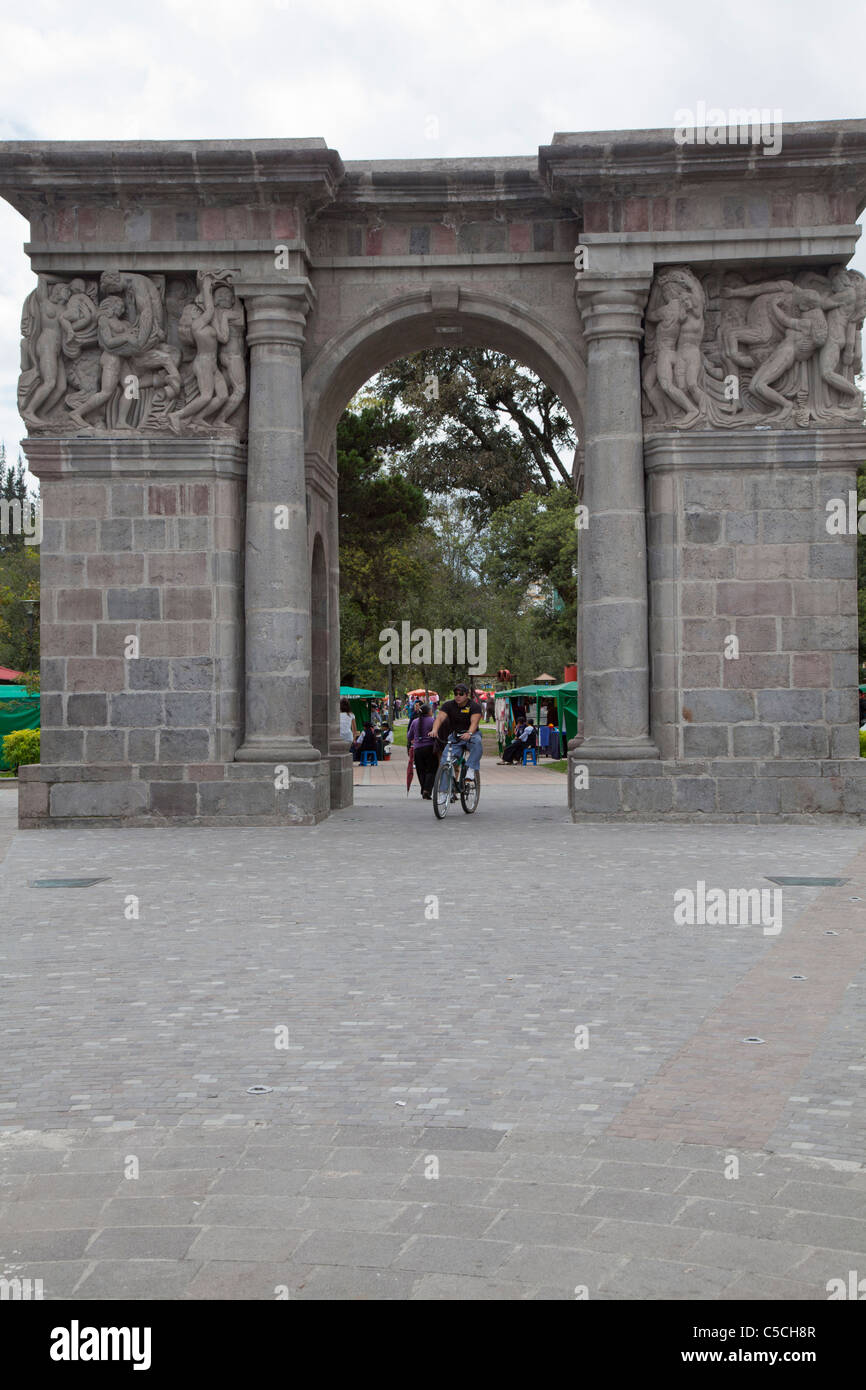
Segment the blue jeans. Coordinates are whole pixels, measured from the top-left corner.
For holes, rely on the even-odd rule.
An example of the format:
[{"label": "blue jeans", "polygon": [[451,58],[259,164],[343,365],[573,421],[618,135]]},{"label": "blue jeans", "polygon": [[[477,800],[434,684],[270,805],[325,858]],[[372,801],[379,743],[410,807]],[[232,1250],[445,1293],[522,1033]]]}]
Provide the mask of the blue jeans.
[{"label": "blue jeans", "polygon": [[482,756],[483,743],[480,731],[476,731],[470,738],[467,743],[460,736],[450,735],[446,747],[457,745],[468,748],[466,759],[466,766],[475,771],[479,769]]}]

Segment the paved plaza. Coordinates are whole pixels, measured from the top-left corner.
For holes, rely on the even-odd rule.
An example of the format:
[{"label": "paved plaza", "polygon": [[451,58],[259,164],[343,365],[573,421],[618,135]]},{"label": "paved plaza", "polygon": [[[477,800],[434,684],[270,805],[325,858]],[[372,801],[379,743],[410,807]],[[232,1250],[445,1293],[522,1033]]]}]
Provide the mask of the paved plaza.
[{"label": "paved plaza", "polygon": [[[826,1282],[866,1268],[866,1116],[862,1101],[866,1062],[866,830],[856,826],[571,824],[560,773],[492,768],[487,759],[480,812],[435,823],[431,807],[398,785],[396,764],[374,779],[356,770],[356,804],[316,827],[277,829],[64,830],[14,833],[15,788],[0,788],[2,1068],[0,1107],[0,1275],[42,1278],[45,1298],[236,1299],[827,1299]],[[752,925],[676,925],[673,893],[685,887],[773,888],[768,876],[842,877],[841,887],[784,886],[782,931]],[[32,879],[100,877],[90,888],[31,888]]]}]

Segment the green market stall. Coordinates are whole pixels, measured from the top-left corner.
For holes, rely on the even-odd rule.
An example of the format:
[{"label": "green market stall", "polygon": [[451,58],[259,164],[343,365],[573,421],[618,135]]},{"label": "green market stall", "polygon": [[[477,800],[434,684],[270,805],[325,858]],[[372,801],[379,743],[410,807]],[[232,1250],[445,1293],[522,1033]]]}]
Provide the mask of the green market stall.
[{"label": "green market stall", "polygon": [[348,686],[340,686],[340,698],[348,699],[351,710],[355,718],[358,729],[362,728],[364,724],[371,721],[371,706],[374,699],[384,698],[384,692]]},{"label": "green market stall", "polygon": [[[557,684],[532,684],[497,693],[497,700],[506,700],[506,716],[502,730],[497,720],[500,749],[510,740],[518,710],[522,707],[539,728],[550,721],[542,715],[552,714],[551,705],[555,705],[555,724],[560,736],[560,744],[565,739],[565,746],[577,733],[578,711],[578,685],[576,681]],[[565,756],[565,751],[560,749],[561,756]]]},{"label": "green market stall", "polygon": [[0,770],[8,771],[8,765],[3,758],[2,749],[2,740],[8,734],[22,730],[34,730],[40,728],[40,693],[28,694],[25,686],[0,685]]},{"label": "green market stall", "polygon": [[578,692],[577,681],[562,683],[555,688],[558,696],[558,708],[560,716],[559,725],[560,729],[564,728],[566,740],[569,741],[577,736],[578,720]]}]

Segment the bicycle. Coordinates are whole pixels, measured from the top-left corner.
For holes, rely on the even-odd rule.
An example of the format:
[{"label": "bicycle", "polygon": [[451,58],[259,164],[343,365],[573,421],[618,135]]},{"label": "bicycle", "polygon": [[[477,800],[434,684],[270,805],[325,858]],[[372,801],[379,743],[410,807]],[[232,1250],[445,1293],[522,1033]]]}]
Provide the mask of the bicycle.
[{"label": "bicycle", "polygon": [[452,803],[459,797],[464,814],[472,814],[476,810],[480,796],[480,772],[476,770],[474,779],[466,779],[466,758],[468,751],[468,744],[462,741],[453,742],[449,737],[436,773],[432,796],[434,813],[437,819],[444,819]]}]

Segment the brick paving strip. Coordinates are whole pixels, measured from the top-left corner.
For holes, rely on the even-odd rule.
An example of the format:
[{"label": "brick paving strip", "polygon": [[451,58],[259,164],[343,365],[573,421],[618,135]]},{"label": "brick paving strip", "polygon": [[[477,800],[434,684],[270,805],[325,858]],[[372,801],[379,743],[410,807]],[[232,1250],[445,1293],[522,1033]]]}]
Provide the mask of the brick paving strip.
[{"label": "brick paving strip", "polygon": [[[778,939],[703,1022],[676,1055],[666,1062],[610,1126],[609,1133],[647,1139],[660,1138],[699,1143],[741,1144],[758,1150],[766,1145],[815,1046],[839,1008],[849,986],[866,961],[866,854],[863,850],[838,876],[850,879],[843,885],[826,889],[792,924],[784,923]],[[763,1039],[763,1044],[746,1044],[741,1040],[754,1035]],[[713,931],[713,926],[695,926],[693,931]]]},{"label": "brick paving strip", "polygon": [[[866,1255],[866,1170],[853,1163],[827,1165],[811,1158],[742,1154],[738,1181],[723,1178],[724,1149],[558,1133],[497,1132],[474,1127],[407,1129],[369,1125],[286,1125],[249,1121],[204,1130],[199,1127],[18,1131],[0,1144],[0,1274],[43,1281],[45,1299],[366,1299],[573,1300],[583,1288],[590,1299],[826,1299],[827,1279],[847,1276]],[[123,1177],[133,1156],[140,1166],[136,1181]],[[438,1162],[438,1178],[430,1176],[431,1156]]]}]

